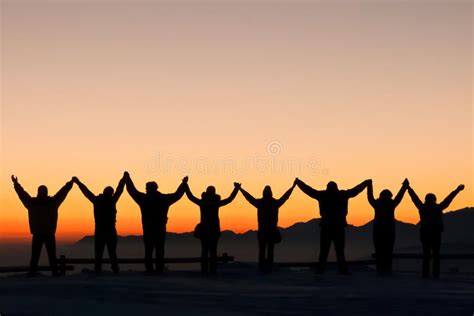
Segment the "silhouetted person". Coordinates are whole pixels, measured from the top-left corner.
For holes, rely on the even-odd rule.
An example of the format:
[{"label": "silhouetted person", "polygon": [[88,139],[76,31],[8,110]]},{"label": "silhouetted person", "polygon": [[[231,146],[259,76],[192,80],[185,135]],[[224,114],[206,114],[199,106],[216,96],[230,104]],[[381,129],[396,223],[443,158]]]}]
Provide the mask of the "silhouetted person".
[{"label": "silhouetted person", "polygon": [[183,178],[182,182],[175,193],[167,194],[159,192],[157,183],[153,181],[146,183],[146,193],[139,192],[133,183],[128,172],[124,172],[124,176],[128,193],[139,206],[141,211],[142,218],[143,236],[145,248],[145,266],[148,274],[153,273],[153,251],[155,251],[155,272],[161,274],[164,270],[164,254],[165,246],[167,218],[169,207],[180,199],[186,190],[188,177]]},{"label": "silhouetted person", "polygon": [[327,184],[326,190],[316,190],[297,178],[296,185],[306,194],[319,202],[321,219],[320,224],[321,228],[320,235],[320,252],[318,270],[319,273],[324,272],[327,262],[327,258],[329,253],[331,242],[334,242],[335,249],[340,273],[344,274],[348,274],[344,253],[345,241],[345,227],[347,224],[346,218],[348,211],[348,199],[356,196],[360,193],[370,184],[371,180],[366,180],[353,188],[348,190],[339,190],[337,184],[332,181]]},{"label": "silhouetted person", "polygon": [[101,194],[97,195],[93,194],[77,177],[73,177],[73,181],[77,184],[84,195],[94,206],[94,211],[95,229],[94,236],[95,258],[95,270],[96,274],[100,274],[102,270],[102,259],[105,246],[107,246],[109,257],[111,261],[112,270],[116,275],[119,271],[116,252],[117,242],[116,219],[117,210],[116,208],[116,204],[124,189],[125,181],[124,177],[121,179],[114,193],[114,189],[110,186],[106,187]]},{"label": "silhouetted person", "polygon": [[73,180],[68,182],[53,196],[48,196],[48,188],[44,185],[39,185],[36,197],[31,197],[23,188],[19,183],[17,177],[13,176],[11,178],[14,184],[14,188],[23,204],[28,209],[28,215],[30,231],[32,235],[32,251],[30,265],[30,270],[29,274],[33,277],[36,273],[41,252],[44,243],[47,253],[53,277],[58,275],[58,270],[56,260],[56,242],[55,235],[57,226],[58,214],[58,209],[73,186]]},{"label": "silhouetted person", "polygon": [[286,191],[284,195],[278,199],[274,199],[271,187],[268,185],[264,187],[262,198],[257,199],[242,188],[239,189],[248,202],[257,208],[258,230],[257,235],[258,239],[259,253],[258,260],[259,266],[259,270],[266,273],[271,272],[273,267],[274,251],[274,244],[280,242],[281,237],[277,227],[278,221],[278,215],[279,209],[289,198],[296,184],[295,182],[290,189]]},{"label": "silhouetted person", "polygon": [[428,193],[425,197],[425,202],[423,203],[411,187],[408,188],[409,195],[419,212],[420,218],[420,237],[423,249],[423,253],[422,276],[427,279],[430,275],[430,257],[433,258],[433,278],[439,278],[440,270],[440,258],[441,236],[444,229],[443,220],[442,218],[443,212],[450,204],[457,194],[464,189],[464,185],[459,185],[456,189],[447,196],[441,203],[437,204],[436,196],[432,193]]},{"label": "silhouetted person", "polygon": [[200,207],[200,221],[195,230],[195,236],[200,239],[202,247],[201,258],[201,272],[205,274],[210,273],[215,275],[217,268],[217,248],[218,240],[221,234],[219,216],[219,208],[232,202],[238,193],[240,187],[240,183],[234,183],[234,189],[228,198],[222,200],[220,195],[216,194],[216,190],[214,186],[209,186],[202,194],[200,199],[194,196],[188,186],[186,190],[186,194],[190,201],[196,204]]},{"label": "silhouetted person", "polygon": [[391,273],[392,269],[392,258],[395,239],[395,218],[394,214],[396,208],[400,203],[409,185],[408,179],[405,179],[401,188],[393,200],[391,190],[385,189],[380,193],[379,199],[374,199],[373,190],[372,182],[368,187],[367,194],[369,203],[373,207],[375,212],[373,224],[373,239],[376,256],[376,267],[379,274]]}]

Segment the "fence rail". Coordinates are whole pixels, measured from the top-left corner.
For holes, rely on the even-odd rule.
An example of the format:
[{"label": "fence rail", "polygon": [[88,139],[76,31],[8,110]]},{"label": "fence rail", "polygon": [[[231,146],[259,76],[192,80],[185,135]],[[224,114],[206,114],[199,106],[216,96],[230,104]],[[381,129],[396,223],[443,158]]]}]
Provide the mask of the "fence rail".
[{"label": "fence rail", "polygon": [[[95,264],[95,258],[68,258],[62,254],[58,260],[59,274],[64,275],[68,271],[74,271],[74,265],[81,264]],[[163,262],[170,264],[179,264],[200,263],[201,257],[180,257],[178,258],[165,258]],[[277,267],[307,267],[312,268],[317,266],[317,262],[279,262],[273,263]],[[462,254],[440,254],[440,259],[465,260],[474,260],[474,253],[467,253]],[[7,266],[5,267],[0,267],[0,273],[29,272],[29,266]],[[392,256],[393,259],[423,259],[423,254],[419,253],[394,253]],[[118,264],[144,264],[145,262],[144,258],[118,258]],[[376,255],[375,252],[372,256],[373,260],[356,260],[346,262],[350,265],[372,265],[376,263]],[[234,257],[225,253],[217,259],[219,263],[226,263],[234,261]],[[51,271],[50,266],[39,266],[37,271]],[[110,263],[110,259],[104,258],[101,263]],[[334,262],[328,262],[328,265],[337,264]]]},{"label": "fence rail", "polygon": [[[319,262],[278,262],[274,263],[274,266],[279,267],[311,267],[309,268],[317,267],[318,263]],[[351,261],[347,261],[348,266],[349,265],[372,265],[376,263],[375,260],[355,260]],[[335,265],[338,263],[336,262],[327,262],[327,265]]]},{"label": "fence rail", "polygon": [[[440,254],[440,259],[448,259],[465,260],[469,260],[474,259],[474,253],[465,253],[461,254]],[[421,259],[423,258],[423,254],[419,253],[394,253],[392,256],[393,259]],[[371,257],[376,258],[376,254],[374,252]]]},{"label": "fence rail", "polygon": [[[95,264],[95,258],[68,258],[63,255],[57,259],[58,265],[58,270],[60,275],[65,275],[67,271],[74,271],[75,268],[74,265],[79,264]],[[163,262],[170,264],[179,264],[200,263],[201,259],[200,257],[181,257],[177,258],[165,258]],[[0,267],[0,273],[29,272],[29,266],[7,266],[5,267]],[[144,264],[145,262],[144,258],[118,258],[118,264]],[[219,263],[226,263],[234,261],[234,257],[230,256],[226,253],[223,253],[223,255],[218,257],[217,259]],[[51,271],[51,268],[48,266],[39,266],[37,271]],[[111,263],[110,259],[102,259],[101,262],[104,263]]]},{"label": "fence rail", "polygon": [[[68,258],[63,255],[58,259],[59,265],[59,274],[64,275],[68,269],[64,269],[66,266],[76,264],[95,264],[95,258]],[[201,263],[201,257],[180,257],[178,258],[164,258],[164,263],[173,264],[178,264]],[[118,264],[145,264],[145,258],[118,258]],[[226,253],[222,253],[224,254],[216,259],[220,263],[226,263],[234,261],[234,257],[230,256]],[[102,259],[101,262],[104,263],[111,263],[110,259]]]},{"label": "fence rail", "polygon": [[[25,272],[29,272],[31,267],[27,266],[6,266],[4,267],[0,267],[0,273],[12,273]],[[35,270],[43,272],[47,271],[51,271],[51,268],[48,266],[40,266]],[[67,264],[64,268],[65,271],[72,271],[74,270],[74,266],[68,265]]]}]

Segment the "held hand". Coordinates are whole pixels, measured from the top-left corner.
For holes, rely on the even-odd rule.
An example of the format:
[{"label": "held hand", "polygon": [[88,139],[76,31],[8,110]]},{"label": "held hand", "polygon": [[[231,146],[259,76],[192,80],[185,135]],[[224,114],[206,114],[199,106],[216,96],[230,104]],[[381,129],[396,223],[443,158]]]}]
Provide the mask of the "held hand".
[{"label": "held hand", "polygon": [[406,177],[402,184],[403,186],[408,187],[409,185],[409,181]]},{"label": "held hand", "polygon": [[128,171],[125,171],[123,175],[123,178],[128,179],[130,178],[130,175]]},{"label": "held hand", "polygon": [[464,190],[465,186],[462,184],[458,186],[457,189],[459,191],[460,191]]},{"label": "held hand", "polygon": [[18,183],[18,178],[16,176],[12,175],[11,178],[14,184],[15,182],[15,184]]},{"label": "held hand", "polygon": [[241,183],[235,182],[234,183],[234,188],[235,188],[240,190],[241,188]]},{"label": "held hand", "polygon": [[73,176],[71,180],[72,182],[77,184],[78,183],[81,181],[75,176]]},{"label": "held hand", "polygon": [[188,176],[185,176],[182,180],[183,183],[188,183]]}]

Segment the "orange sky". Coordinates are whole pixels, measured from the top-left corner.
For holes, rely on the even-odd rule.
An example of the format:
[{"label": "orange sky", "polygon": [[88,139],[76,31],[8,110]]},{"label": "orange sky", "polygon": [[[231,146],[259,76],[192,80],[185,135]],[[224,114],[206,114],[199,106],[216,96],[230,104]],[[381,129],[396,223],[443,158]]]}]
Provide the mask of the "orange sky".
[{"label": "orange sky", "polygon": [[[385,187],[397,191],[404,177],[409,177],[414,188],[422,195],[432,191],[441,199],[462,182],[467,186],[449,209],[473,206],[472,85],[472,4],[468,1],[441,3],[384,1],[376,4],[365,1],[274,3],[265,2],[193,3],[94,1],[45,2],[39,0],[32,2],[2,1],[1,96],[2,116],[0,240],[28,237],[27,214],[12,189],[10,174],[16,174],[26,189],[34,195],[39,184],[47,184],[52,194],[74,174],[98,194],[107,185],[116,185],[124,170],[129,170],[138,188],[144,190],[145,181],[156,180],[163,192],[173,192],[183,176],[190,175],[190,187],[196,195],[212,183],[223,197],[231,192],[233,181],[238,181],[254,195],[260,196],[264,185],[271,184],[276,196],[283,194],[296,176],[317,188],[323,188],[329,180],[336,180],[342,188],[350,188],[366,178],[373,178],[376,194]],[[75,186],[59,211],[58,238],[71,241],[93,232],[92,207]],[[256,211],[240,195],[233,203],[221,210],[221,227],[241,232],[256,228]],[[280,226],[286,226],[319,216],[317,203],[297,190],[280,211]],[[199,219],[199,209],[184,198],[170,209],[168,227],[169,231],[191,231]],[[117,227],[120,234],[140,234],[140,211],[125,192],[118,205]],[[359,226],[374,216],[364,193],[350,202],[349,222]],[[407,196],[397,210],[398,220],[416,222],[419,217]]]}]

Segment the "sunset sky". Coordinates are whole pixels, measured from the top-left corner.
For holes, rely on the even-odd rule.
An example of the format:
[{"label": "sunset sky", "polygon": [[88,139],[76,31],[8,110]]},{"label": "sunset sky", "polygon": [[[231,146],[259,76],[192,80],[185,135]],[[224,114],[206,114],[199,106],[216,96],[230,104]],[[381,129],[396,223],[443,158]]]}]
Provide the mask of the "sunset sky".
[{"label": "sunset sky", "polygon": [[[198,196],[210,184],[216,185],[219,195],[228,196],[236,180],[255,196],[260,196],[264,185],[270,184],[276,197],[281,196],[297,176],[316,188],[323,189],[328,181],[335,180],[341,188],[350,188],[368,177],[373,179],[376,196],[384,187],[396,192],[406,176],[420,196],[433,191],[440,201],[460,183],[467,185],[448,210],[473,206],[472,9],[472,1],[206,1],[121,1],[117,0],[7,1],[1,2],[1,116],[0,241],[8,241],[29,238],[27,213],[14,192],[9,175],[16,174],[21,184],[34,196],[39,184],[47,184],[52,195],[73,176],[77,176],[97,195],[108,185],[116,186],[125,169],[129,171],[138,188],[144,192],[145,181],[156,180],[162,192],[173,192],[186,174],[193,193]],[[91,203],[74,187],[60,209],[57,236],[61,241],[72,241],[93,232],[94,222]],[[256,228],[256,211],[240,194],[232,204],[220,210],[221,228],[242,232]],[[279,225],[284,227],[320,216],[317,203],[297,189],[281,209]],[[120,235],[141,234],[140,209],[125,191],[118,204],[117,228]],[[191,231],[199,220],[199,208],[183,197],[169,212],[168,231]],[[348,222],[360,226],[371,220],[374,215],[364,192],[350,202]],[[419,216],[407,195],[395,213],[398,220],[415,223]]]}]

